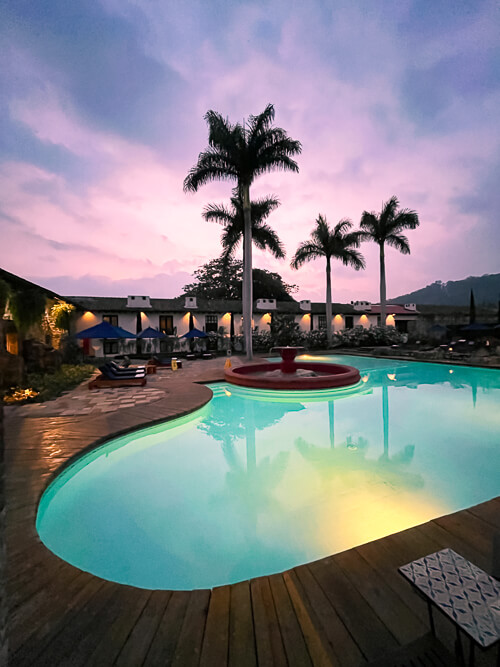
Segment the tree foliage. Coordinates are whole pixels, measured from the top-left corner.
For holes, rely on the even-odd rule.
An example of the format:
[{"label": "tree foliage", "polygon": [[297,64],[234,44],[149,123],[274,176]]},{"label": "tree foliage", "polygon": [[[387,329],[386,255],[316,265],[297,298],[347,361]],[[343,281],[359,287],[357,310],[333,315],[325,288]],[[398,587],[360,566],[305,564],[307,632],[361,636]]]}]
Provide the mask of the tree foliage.
[{"label": "tree foliage", "polygon": [[[241,193],[235,188],[229,209],[221,204],[210,204],[205,207],[203,214],[205,220],[219,223],[225,226],[220,240],[223,248],[223,258],[227,260],[232,259],[244,235],[244,214]],[[277,259],[283,259],[285,255],[283,244],[274,230],[265,222],[271,213],[280,205],[277,197],[265,197],[250,203],[252,230],[252,240],[255,246],[262,250],[269,250]]]},{"label": "tree foliage", "polygon": [[[193,273],[196,282],[185,285],[182,292],[186,295],[208,299],[241,300],[242,296],[243,262],[232,258],[219,257],[203,265]],[[279,301],[295,301],[291,295],[298,290],[298,286],[285,283],[279,274],[262,269],[253,269],[253,282],[254,298],[273,298]]]},{"label": "tree foliage", "polygon": [[319,258],[326,258],[326,324],[328,345],[332,344],[332,308],[331,285],[331,259],[338,259],[346,266],[351,266],[357,270],[366,268],[363,256],[356,249],[360,244],[361,236],[359,231],[351,231],[352,223],[349,219],[341,219],[332,230],[324,216],[320,215],[316,220],[316,225],[311,234],[310,239],[301,243],[297,249],[291,263],[292,269],[297,269],[307,262]]},{"label": "tree foliage", "polygon": [[31,326],[41,323],[46,307],[46,298],[44,293],[38,289],[34,288],[24,288],[12,292],[9,301],[9,308],[19,333],[24,336]]},{"label": "tree foliage", "polygon": [[215,180],[232,180],[236,185],[238,194],[242,202],[244,223],[243,228],[243,259],[244,265],[242,299],[244,322],[244,335],[247,358],[252,359],[252,308],[253,304],[252,283],[252,229],[250,187],[258,176],[276,170],[286,170],[298,172],[298,166],[293,157],[301,152],[301,143],[291,139],[283,129],[273,126],[275,112],[273,104],[268,104],[263,112],[256,116],[251,115],[245,124],[232,124],[218,113],[210,109],[205,116],[209,128],[208,149],[199,154],[197,163],[191,169],[184,182],[184,190],[196,192],[200,186]]},{"label": "tree foliage", "polygon": [[379,245],[380,259],[380,290],[381,324],[385,325],[386,313],[386,287],[385,264],[385,245],[389,245],[404,254],[410,254],[410,249],[408,239],[402,232],[414,229],[419,225],[419,218],[415,211],[408,209],[399,209],[399,199],[395,195],[383,204],[380,214],[364,211],[360,220],[361,239],[372,241]]}]

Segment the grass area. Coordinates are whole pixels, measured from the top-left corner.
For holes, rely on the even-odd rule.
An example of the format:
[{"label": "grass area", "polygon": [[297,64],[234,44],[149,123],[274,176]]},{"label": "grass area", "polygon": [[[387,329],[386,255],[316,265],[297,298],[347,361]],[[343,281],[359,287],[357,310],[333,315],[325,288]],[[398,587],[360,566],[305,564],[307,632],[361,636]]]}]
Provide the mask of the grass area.
[{"label": "grass area", "polygon": [[[75,365],[63,364],[58,370],[52,373],[36,373],[28,374],[25,383],[23,387],[18,387],[8,392],[4,398],[4,402],[8,404],[18,404],[26,402],[41,402],[53,399],[60,395],[62,392],[70,390],[92,375],[95,370],[95,366],[86,364]],[[33,390],[33,393],[26,393],[26,390]]]}]

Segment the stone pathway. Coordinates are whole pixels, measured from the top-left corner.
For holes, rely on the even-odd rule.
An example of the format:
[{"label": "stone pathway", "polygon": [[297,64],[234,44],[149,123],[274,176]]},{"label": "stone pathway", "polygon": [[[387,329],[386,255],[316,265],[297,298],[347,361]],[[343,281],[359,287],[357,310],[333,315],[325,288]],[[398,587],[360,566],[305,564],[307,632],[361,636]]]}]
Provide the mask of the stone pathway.
[{"label": "stone pathway", "polygon": [[[155,374],[147,375],[147,386],[136,386],[99,389],[89,391],[88,386],[90,378],[86,380],[73,390],[64,393],[56,399],[42,403],[33,403],[21,406],[5,406],[5,413],[25,417],[73,416],[113,412],[118,410],[131,408],[148,404],[164,398],[174,390],[177,383],[185,380],[211,381],[221,379],[225,361],[225,356],[207,360],[183,361],[183,369],[174,373],[168,368],[161,369]],[[234,356],[231,360],[233,365],[240,365],[242,360]]]}]

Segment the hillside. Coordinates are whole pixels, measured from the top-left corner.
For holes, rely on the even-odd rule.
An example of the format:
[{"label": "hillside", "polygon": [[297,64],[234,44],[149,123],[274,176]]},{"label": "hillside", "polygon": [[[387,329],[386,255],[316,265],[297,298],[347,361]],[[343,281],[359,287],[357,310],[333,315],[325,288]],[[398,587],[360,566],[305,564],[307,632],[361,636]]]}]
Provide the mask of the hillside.
[{"label": "hillside", "polygon": [[445,282],[437,281],[419,290],[387,300],[391,303],[412,303],[432,305],[468,305],[470,301],[470,291],[473,290],[476,305],[483,304],[496,305],[500,299],[500,274],[487,274],[477,277],[472,276],[462,280]]}]

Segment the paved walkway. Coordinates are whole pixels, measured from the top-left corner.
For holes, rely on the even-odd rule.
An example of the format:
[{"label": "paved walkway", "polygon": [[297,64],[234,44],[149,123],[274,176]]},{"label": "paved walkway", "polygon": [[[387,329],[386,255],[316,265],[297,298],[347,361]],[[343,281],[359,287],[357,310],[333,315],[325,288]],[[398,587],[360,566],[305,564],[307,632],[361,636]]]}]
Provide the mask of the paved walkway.
[{"label": "paved walkway", "polygon": [[[147,385],[89,390],[88,386],[89,378],[73,390],[66,392],[56,399],[42,403],[36,403],[20,406],[5,406],[5,415],[14,415],[29,418],[37,417],[85,415],[101,413],[108,413],[123,409],[128,409],[138,406],[143,406],[166,398],[175,390],[179,383],[192,382],[206,382],[222,379],[226,357],[219,357],[214,359],[189,361],[183,360],[183,369],[174,372],[168,367],[162,368],[155,374],[147,375]],[[232,356],[231,361],[234,367],[242,364],[242,358]]]}]

